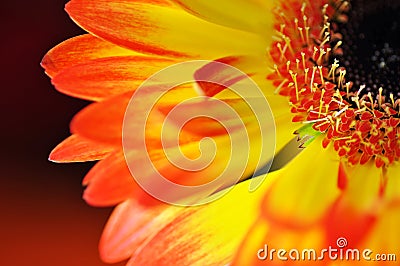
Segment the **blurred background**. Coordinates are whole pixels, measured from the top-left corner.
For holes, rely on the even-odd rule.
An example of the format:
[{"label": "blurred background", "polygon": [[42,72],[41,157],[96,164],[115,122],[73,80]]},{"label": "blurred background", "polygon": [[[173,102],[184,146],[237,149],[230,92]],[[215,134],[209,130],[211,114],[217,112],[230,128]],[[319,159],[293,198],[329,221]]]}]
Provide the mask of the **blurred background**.
[{"label": "blurred background", "polygon": [[52,47],[66,39],[84,33],[69,18],[64,9],[67,0],[56,0],[48,1],[2,1],[0,15],[2,29],[1,48],[1,133],[2,145],[1,149],[0,218],[0,265],[23,266],[21,265],[40,266],[54,265],[99,266],[104,265],[99,258],[97,247],[102,230],[112,209],[101,209],[88,206],[82,199],[83,188],[80,182],[92,164],[74,164],[64,165],[51,163],[47,159],[49,153],[54,146],[69,135],[69,122],[75,113],[89,103],[74,99],[56,92],[39,64],[45,53]]}]

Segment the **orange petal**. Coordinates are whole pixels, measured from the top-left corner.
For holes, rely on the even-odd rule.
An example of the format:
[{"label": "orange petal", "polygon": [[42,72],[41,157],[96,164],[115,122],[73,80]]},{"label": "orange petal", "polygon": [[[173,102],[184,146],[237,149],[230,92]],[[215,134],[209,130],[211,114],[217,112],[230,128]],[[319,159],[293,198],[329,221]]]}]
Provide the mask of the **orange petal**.
[{"label": "orange petal", "polygon": [[52,77],[62,70],[69,67],[95,59],[116,56],[138,55],[133,51],[126,49],[120,47],[89,34],[78,36],[65,41],[51,49],[43,58],[41,64],[48,75]]},{"label": "orange petal", "polygon": [[87,187],[84,192],[83,198],[91,205],[96,206],[113,206],[125,200],[130,197],[134,196],[138,188],[126,165],[124,156],[121,151],[108,156],[107,158],[97,163],[89,172],[83,180],[83,184],[88,186]]},{"label": "orange petal", "polygon": [[146,56],[121,56],[115,57],[103,58],[89,61],[83,64],[75,65],[60,72],[53,78],[52,82],[59,91],[71,96],[85,99],[97,101],[130,91],[133,92],[145,80],[158,71],[177,62],[173,60]]},{"label": "orange petal", "polygon": [[[71,123],[71,131],[86,138],[110,145],[122,146],[122,126],[126,110],[131,98],[133,92],[128,92],[104,101],[91,104],[87,107],[79,112],[74,118]],[[147,120],[147,125],[146,136],[147,140],[155,145],[159,145],[160,131],[163,125],[164,115],[157,110],[152,110]],[[158,101],[156,107],[164,105],[173,106],[180,102],[187,97],[191,97],[196,94],[192,87],[183,85],[170,91]],[[135,106],[139,115],[143,115],[151,109],[155,103],[150,99],[143,97],[139,106]],[[131,132],[138,130],[138,116],[130,116],[126,131]],[[154,93],[159,93],[157,85],[153,87],[145,88],[149,94]],[[138,140],[136,135],[128,136],[125,138],[130,138],[130,143],[136,143]]]},{"label": "orange petal", "polygon": [[170,206],[168,205],[162,204],[158,206],[154,206],[150,208],[142,206],[133,199],[128,199],[116,207],[108,221],[101,238],[99,246],[101,259],[108,263],[113,263],[127,259],[132,256],[134,252],[144,245],[147,239],[162,229],[163,226],[169,221],[173,219],[173,212],[167,215],[162,213]]},{"label": "orange petal", "polygon": [[272,1],[266,1],[230,0],[221,0],[216,4],[210,1],[194,0],[172,0],[191,13],[203,19],[225,26],[253,32],[263,33],[267,36],[271,30],[273,16],[271,11],[272,7]]},{"label": "orange petal", "polygon": [[70,162],[81,162],[99,160],[105,158],[113,149],[113,147],[106,145],[101,144],[97,142],[86,139],[78,135],[72,135],[66,139],[54,148],[49,157],[50,161],[63,163]]},{"label": "orange petal", "polygon": [[138,0],[133,1],[111,0],[99,0],[93,1],[73,0],[67,4],[66,9],[74,21],[88,31],[115,44],[140,52],[177,57],[206,58],[210,59],[232,54],[244,54],[250,52],[262,53],[267,45],[267,41],[262,37],[254,34],[232,29],[207,22],[187,13],[165,0],[154,0],[150,1]]},{"label": "orange petal", "polygon": [[94,103],[81,110],[73,119],[71,123],[71,132],[82,136],[86,138],[111,145],[116,145],[121,146],[122,124],[126,108],[130,99],[131,93],[121,95],[103,102]]}]

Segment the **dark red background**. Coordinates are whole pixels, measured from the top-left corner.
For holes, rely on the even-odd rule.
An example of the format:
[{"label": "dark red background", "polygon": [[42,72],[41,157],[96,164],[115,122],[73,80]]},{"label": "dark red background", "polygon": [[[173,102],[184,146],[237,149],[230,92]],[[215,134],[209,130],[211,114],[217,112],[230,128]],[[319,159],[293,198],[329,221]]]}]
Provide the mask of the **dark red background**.
[{"label": "dark red background", "polygon": [[83,189],[80,182],[92,164],[73,164],[65,165],[55,164],[47,161],[48,154],[56,144],[69,135],[68,125],[73,115],[87,103],[61,94],[55,91],[40,66],[41,59],[48,50],[65,39],[84,33],[69,18],[64,10],[65,0],[56,0],[40,1],[2,1],[0,14],[1,26],[1,136],[2,144],[1,148],[0,221],[0,265],[26,265],[33,266],[62,265],[92,266],[105,265],[99,259],[97,247],[101,232],[111,209],[90,208],[81,198]]}]

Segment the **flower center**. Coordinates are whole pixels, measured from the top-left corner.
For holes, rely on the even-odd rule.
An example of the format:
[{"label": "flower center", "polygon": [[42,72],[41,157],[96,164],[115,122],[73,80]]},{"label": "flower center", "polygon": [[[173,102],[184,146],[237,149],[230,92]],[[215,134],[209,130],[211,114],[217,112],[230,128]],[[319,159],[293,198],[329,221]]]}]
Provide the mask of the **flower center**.
[{"label": "flower center", "polygon": [[379,88],[382,88],[382,95],[389,99],[391,93],[396,97],[400,97],[400,40],[399,36],[400,28],[400,9],[399,5],[400,1],[397,1],[397,7],[392,0],[390,5],[383,1],[368,1],[359,0],[352,2],[352,8],[349,14],[349,21],[346,23],[338,23],[339,31],[343,36],[343,56],[339,57],[339,61],[344,65],[347,71],[347,79],[354,82],[356,88],[365,85],[365,89],[361,93],[362,96],[371,93],[373,98],[377,98],[379,93]]},{"label": "flower center", "polygon": [[370,2],[362,0],[347,1],[343,0],[321,0],[300,2],[296,0],[285,0],[275,11],[276,23],[275,28],[276,32],[275,41],[269,51],[274,71],[267,78],[273,81],[277,93],[288,98],[294,114],[293,122],[299,122],[312,125],[313,129],[326,135],[322,146],[332,145],[339,155],[350,164],[364,164],[373,159],[377,167],[386,167],[400,159],[400,95],[399,91],[400,53],[400,41],[398,37],[400,26],[400,1],[387,0]]}]

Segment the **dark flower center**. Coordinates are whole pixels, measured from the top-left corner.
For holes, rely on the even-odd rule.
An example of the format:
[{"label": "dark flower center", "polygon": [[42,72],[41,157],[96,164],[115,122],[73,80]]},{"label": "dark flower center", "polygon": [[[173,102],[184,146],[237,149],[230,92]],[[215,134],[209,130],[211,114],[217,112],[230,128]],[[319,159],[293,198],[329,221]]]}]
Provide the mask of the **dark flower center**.
[{"label": "dark flower center", "polygon": [[356,0],[351,2],[352,7],[349,13],[349,19],[347,23],[339,24],[339,31],[343,36],[343,56],[340,60],[341,64],[345,66],[347,71],[346,78],[354,83],[353,90],[359,90],[361,86],[365,85],[365,89],[361,92],[361,96],[370,93],[376,99],[379,93],[379,89],[382,88],[382,95],[389,99],[391,93],[396,98],[400,98],[400,5],[400,1],[387,0],[379,1]]}]

